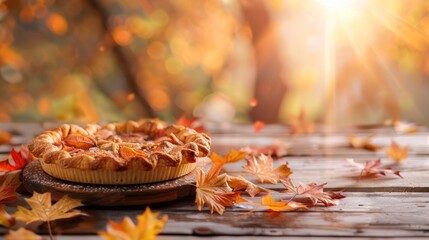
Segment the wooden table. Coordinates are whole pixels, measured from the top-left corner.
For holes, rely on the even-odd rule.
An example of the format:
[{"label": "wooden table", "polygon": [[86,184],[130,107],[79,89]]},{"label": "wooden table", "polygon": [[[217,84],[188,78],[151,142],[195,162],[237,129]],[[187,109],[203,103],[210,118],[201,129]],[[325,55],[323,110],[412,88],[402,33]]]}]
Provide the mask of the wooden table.
[{"label": "wooden table", "polygon": [[[249,209],[240,205],[227,209],[223,215],[211,214],[206,207],[199,213],[194,202],[194,196],[179,201],[153,205],[151,209],[168,215],[169,220],[158,239],[193,239],[208,235],[220,239],[261,239],[261,236],[275,238],[293,237],[297,239],[304,238],[332,239],[334,237],[345,237],[368,238],[376,237],[403,238],[429,238],[429,132],[424,128],[413,134],[398,134],[390,127],[327,129],[314,134],[290,136],[286,127],[273,125],[266,127],[261,133],[254,133],[251,126],[211,126],[213,150],[220,154],[224,154],[232,148],[238,148],[249,145],[270,145],[274,140],[290,145],[287,156],[275,160],[275,166],[288,162],[293,172],[291,178],[296,183],[300,182],[307,183],[311,182],[322,183],[327,182],[326,189],[331,190],[345,189],[346,198],[340,200],[340,205],[331,207],[316,207],[303,211],[274,213],[261,211],[245,214]],[[349,148],[346,139],[349,134],[363,135],[376,134],[373,141],[376,145],[388,146],[393,138],[401,145],[410,145],[410,155],[404,163],[392,166],[401,171],[402,178],[389,174],[384,177],[359,179],[359,170],[345,166],[347,158],[353,158],[358,162],[364,163],[368,159],[381,159],[384,164],[391,163],[383,150],[375,152]],[[111,208],[101,207],[83,207],[82,210],[90,215],[68,220],[57,221],[54,226],[54,232],[63,234],[60,239],[73,239],[85,234],[85,239],[98,239],[96,233],[104,230],[108,220],[120,221],[124,216],[134,217],[143,212],[146,206],[136,207]],[[0,130],[9,129],[20,135],[13,144],[27,143],[33,135],[55,124],[0,124]],[[229,174],[234,175],[243,174],[242,168],[244,162],[225,165],[224,170]],[[43,234],[47,231],[45,224],[33,224],[26,227],[32,230]],[[262,184],[262,186],[275,190],[284,189],[281,185]],[[1,145],[0,152],[4,156],[9,149]],[[0,228],[0,233],[5,233],[8,229]],[[257,196],[253,201],[260,201]]]}]

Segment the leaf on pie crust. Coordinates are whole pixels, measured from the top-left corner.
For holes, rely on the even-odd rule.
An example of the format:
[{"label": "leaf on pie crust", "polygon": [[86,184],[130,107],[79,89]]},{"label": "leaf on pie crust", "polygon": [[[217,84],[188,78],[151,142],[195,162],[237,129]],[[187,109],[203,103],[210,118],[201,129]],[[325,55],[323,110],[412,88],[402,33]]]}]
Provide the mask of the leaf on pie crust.
[{"label": "leaf on pie crust", "polygon": [[128,217],[124,217],[121,222],[117,223],[110,220],[107,225],[107,228],[105,232],[99,232],[98,235],[107,240],[117,240],[121,239],[134,240],[150,240],[155,239],[162,230],[164,226],[168,219],[168,215],[163,215],[159,220],[158,218],[160,214],[159,212],[152,212],[148,206],[143,214],[137,215],[137,225]]},{"label": "leaf on pie crust", "polygon": [[315,124],[307,120],[306,114],[304,109],[301,109],[300,114],[297,116],[290,116],[289,118],[289,122],[291,129],[291,133],[294,134],[305,134],[314,133],[315,131]]},{"label": "leaf on pie crust", "polygon": [[262,205],[273,211],[279,212],[280,211],[293,211],[299,209],[304,209],[307,207],[304,204],[292,201],[287,202],[286,200],[275,201],[270,194],[265,195],[267,196],[262,197],[261,201]]},{"label": "leaf on pie crust", "polygon": [[16,190],[19,186],[21,184],[18,173],[9,173],[4,175],[0,175],[0,182],[2,182],[0,186],[0,203],[5,203],[10,201],[14,201],[18,200],[18,195],[16,192]]},{"label": "leaf on pie crust", "polygon": [[347,137],[347,138],[349,145],[353,148],[360,148],[365,149],[371,151],[376,151],[380,149],[380,146],[375,145],[371,143],[371,141],[374,136],[375,135],[371,135],[366,137],[360,137],[352,135],[351,135]]},{"label": "leaf on pie crust", "polygon": [[4,131],[0,131],[0,145],[5,144],[11,144],[12,142],[12,135],[8,132]]},{"label": "leaf on pie crust", "polygon": [[13,148],[8,156],[0,161],[0,171],[10,172],[11,171],[23,169],[27,164],[33,160],[33,158],[31,154],[27,148],[22,145],[21,144],[21,148],[19,152],[18,152]]},{"label": "leaf on pie crust", "polygon": [[5,211],[4,206],[5,205],[0,204],[0,225],[7,227],[13,226],[15,223],[15,222],[14,218]]},{"label": "leaf on pie crust", "polygon": [[88,149],[97,145],[94,139],[89,136],[79,133],[71,133],[63,140],[66,144],[67,145],[75,148],[82,149]]},{"label": "leaf on pie crust", "polygon": [[185,113],[184,113],[177,119],[176,123],[177,125],[181,125],[186,127],[191,128],[197,131],[198,132],[205,132],[205,128],[203,122],[200,118],[193,117],[189,118],[187,118]]},{"label": "leaf on pie crust", "polygon": [[252,197],[256,196],[262,192],[269,192],[269,190],[259,186],[247,180],[241,176],[235,177],[237,176],[233,176],[227,175],[227,180],[228,184],[233,190],[234,191],[245,191]]},{"label": "leaf on pie crust", "polygon": [[358,163],[357,163],[352,159],[347,159],[348,165],[349,166],[357,168],[361,170],[361,174],[360,175],[361,177],[365,175],[366,176],[383,175],[384,177],[387,173],[391,173],[396,175],[402,178],[401,174],[400,176],[400,171],[396,170],[392,170],[391,168],[387,168],[383,169],[379,167],[381,167],[381,161],[380,159],[376,160],[367,160],[365,164],[365,165]]},{"label": "leaf on pie crust", "polygon": [[265,126],[265,123],[262,121],[256,121],[254,124],[254,132],[257,133],[261,131]]},{"label": "leaf on pie crust", "polygon": [[213,152],[211,156],[211,161],[215,164],[231,163],[236,162],[244,158],[248,155],[246,152],[237,150],[235,149],[233,149],[229,152],[223,157]]},{"label": "leaf on pie crust", "polygon": [[286,179],[280,179],[281,183],[286,187],[287,191],[293,192],[295,195],[294,197],[298,196],[302,196],[308,198],[311,202],[310,206],[315,206],[319,202],[325,205],[325,207],[338,205],[338,200],[335,199],[346,197],[337,193],[329,192],[324,192],[324,187],[326,183],[318,185],[315,183],[301,184],[297,187],[294,185],[290,178]]},{"label": "leaf on pie crust", "polygon": [[18,211],[12,215],[17,219],[23,221],[27,224],[32,222],[39,221],[48,222],[53,221],[58,219],[62,219],[75,217],[79,215],[87,215],[78,210],[72,210],[75,208],[83,205],[80,200],[73,199],[65,195],[58,201],[53,205],[51,201],[51,193],[49,192],[41,194],[34,192],[32,197],[28,198],[25,198],[25,200],[31,208],[31,210],[25,208],[21,206],[18,206]]},{"label": "leaf on pie crust", "polygon": [[264,183],[269,183],[276,184],[282,178],[287,178],[292,173],[287,163],[279,166],[273,169],[273,159],[269,156],[263,154],[257,157],[253,157],[252,159],[247,159],[247,165],[243,167],[245,171],[254,175],[258,177],[259,182]]},{"label": "leaf on pie crust", "polygon": [[33,232],[22,227],[15,231],[10,229],[7,235],[5,235],[5,240],[43,240],[44,238],[38,235]]},{"label": "leaf on pie crust", "polygon": [[396,162],[400,162],[408,158],[408,146],[401,147],[395,142],[397,141],[392,140],[391,145],[390,147],[385,148],[386,153],[390,158]]}]

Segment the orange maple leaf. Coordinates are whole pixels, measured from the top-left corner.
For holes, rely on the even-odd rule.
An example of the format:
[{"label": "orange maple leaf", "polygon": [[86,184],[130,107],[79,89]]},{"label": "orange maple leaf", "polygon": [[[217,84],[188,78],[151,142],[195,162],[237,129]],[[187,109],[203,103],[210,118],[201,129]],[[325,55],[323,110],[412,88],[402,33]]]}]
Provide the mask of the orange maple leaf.
[{"label": "orange maple leaf", "polygon": [[8,132],[4,131],[0,131],[0,145],[5,144],[11,144],[12,142],[12,135]]},{"label": "orange maple leaf", "polygon": [[235,150],[237,149],[233,149],[229,152],[223,157],[213,152],[211,156],[211,161],[215,164],[231,163],[236,162],[244,158],[248,155],[246,152]]},{"label": "orange maple leaf", "polygon": [[137,225],[128,217],[123,218],[123,220],[119,223],[112,221],[108,222],[106,231],[97,233],[103,238],[109,240],[125,239],[132,240],[150,240],[155,239],[162,230],[165,224],[168,219],[168,215],[163,215],[160,220],[158,218],[160,214],[159,212],[152,213],[149,207],[147,207],[143,214],[137,215]]},{"label": "orange maple leaf", "polygon": [[205,129],[203,121],[199,118],[194,117],[190,118],[187,118],[185,113],[184,113],[177,119],[176,124],[179,125],[180,125],[191,128],[197,131],[198,132],[205,132]]},{"label": "orange maple leaf", "polygon": [[274,141],[271,145],[263,146],[246,146],[241,148],[240,151],[246,152],[250,155],[255,156],[262,154],[269,155],[277,157],[279,157],[287,155],[290,145],[287,143],[282,142],[278,141]]},{"label": "orange maple leaf", "polygon": [[289,122],[291,129],[291,133],[294,134],[307,134],[315,132],[315,124],[307,120],[305,110],[303,109],[301,109],[300,114],[297,116],[290,116],[289,118]]},{"label": "orange maple leaf", "polygon": [[305,206],[304,204],[292,201],[286,201],[282,200],[278,201],[275,201],[270,194],[265,195],[267,196],[262,197],[261,201],[262,205],[273,211],[279,212],[280,211],[292,211],[303,208],[303,209],[306,208],[306,204]]},{"label": "orange maple leaf", "polygon": [[287,191],[293,192],[295,194],[292,199],[300,195],[308,198],[311,202],[310,206],[315,206],[319,202],[323,203],[326,207],[329,206],[334,206],[338,205],[338,200],[335,199],[345,197],[342,195],[337,193],[327,192],[323,191],[324,187],[327,183],[322,184],[318,185],[315,183],[301,184],[297,187],[294,185],[290,178],[285,179],[280,179],[281,183],[286,187]]},{"label": "orange maple leaf", "polygon": [[269,192],[269,190],[259,186],[247,180],[241,176],[235,177],[237,176],[231,176],[227,175],[227,180],[228,184],[233,190],[234,191],[241,191],[245,190],[252,198],[262,192]]},{"label": "orange maple leaf", "polygon": [[261,131],[265,126],[265,123],[262,121],[255,121],[254,124],[254,132],[257,133]]},{"label": "orange maple leaf", "polygon": [[282,178],[287,178],[292,173],[287,163],[279,166],[273,169],[273,160],[271,156],[263,155],[263,154],[257,157],[253,157],[252,159],[247,159],[247,164],[244,168],[244,171],[248,172],[258,177],[259,182],[263,183],[267,182],[268,183],[276,184]]},{"label": "orange maple leaf", "polygon": [[348,166],[355,167],[361,170],[361,175],[360,173],[361,178],[364,175],[369,176],[373,176],[379,174],[385,176],[387,172],[388,173],[392,173],[402,178],[401,174],[400,176],[400,171],[396,170],[392,170],[391,168],[387,168],[383,169],[379,167],[381,167],[381,161],[380,159],[376,160],[367,160],[365,164],[365,165],[358,163],[357,163],[352,159],[347,159],[348,165]]},{"label": "orange maple leaf", "polygon": [[16,193],[16,189],[18,188],[21,183],[19,178],[19,174],[15,173],[9,173],[5,175],[0,175],[0,180],[2,183],[0,186],[0,203],[4,203],[6,202],[18,200],[18,194]]},{"label": "orange maple leaf", "polygon": [[38,235],[33,232],[22,227],[15,231],[10,229],[7,235],[5,235],[5,240],[24,240],[22,239],[29,240],[43,240],[44,238]]},{"label": "orange maple leaf", "polygon": [[408,146],[405,146],[401,148],[396,142],[397,141],[392,140],[391,145],[390,147],[385,148],[386,153],[390,158],[396,162],[400,162],[408,158]]},{"label": "orange maple leaf", "polygon": [[18,153],[13,147],[10,154],[5,158],[1,160],[0,161],[0,171],[4,171],[9,172],[11,171],[23,169],[27,164],[33,160],[33,158],[31,154],[27,148],[22,145],[21,146],[20,150]]},{"label": "orange maple leaf", "polygon": [[227,175],[223,174],[219,175],[219,173],[223,165],[224,164],[214,164],[206,176],[202,169],[197,169],[196,176],[196,201],[199,212],[206,203],[210,208],[212,214],[215,210],[218,214],[222,215],[225,209],[225,207],[232,206],[235,202],[239,202],[243,201],[238,192],[232,192],[232,190],[228,184],[227,179]]},{"label": "orange maple leaf", "polygon": [[13,226],[15,223],[15,219],[5,211],[4,206],[5,205],[0,204],[0,225],[8,227]]},{"label": "orange maple leaf", "polygon": [[372,151],[376,151],[381,148],[380,147],[371,143],[371,141],[374,136],[375,135],[371,135],[366,137],[360,137],[352,135],[351,135],[347,137],[347,138],[349,145],[353,148],[360,148]]}]

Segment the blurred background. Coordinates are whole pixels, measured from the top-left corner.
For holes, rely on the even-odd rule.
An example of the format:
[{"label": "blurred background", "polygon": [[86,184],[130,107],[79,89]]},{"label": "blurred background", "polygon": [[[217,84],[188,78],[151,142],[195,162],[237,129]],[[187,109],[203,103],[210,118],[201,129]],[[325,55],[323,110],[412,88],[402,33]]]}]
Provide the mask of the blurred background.
[{"label": "blurred background", "polygon": [[257,120],[269,123],[287,123],[289,118],[304,112],[309,119],[322,124],[345,125],[380,124],[387,119],[412,121],[429,126],[429,6],[428,0],[209,0],[201,1],[179,0],[77,0],[70,1],[48,0],[0,0],[0,121],[110,121],[155,116],[172,122],[183,114],[201,117],[208,122],[252,122]]}]

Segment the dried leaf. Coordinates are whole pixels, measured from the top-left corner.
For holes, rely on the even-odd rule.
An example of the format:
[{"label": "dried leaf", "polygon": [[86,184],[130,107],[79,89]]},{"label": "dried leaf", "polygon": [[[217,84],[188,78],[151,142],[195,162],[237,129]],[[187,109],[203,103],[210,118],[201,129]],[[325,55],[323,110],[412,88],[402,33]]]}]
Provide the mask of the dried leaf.
[{"label": "dried leaf", "polygon": [[256,121],[254,124],[254,132],[257,133],[261,131],[265,126],[265,123],[262,121]]},{"label": "dried leaf", "polygon": [[191,128],[197,131],[198,132],[205,132],[205,129],[203,121],[199,118],[192,117],[190,118],[186,118],[186,114],[184,113],[177,119],[176,124],[179,125],[180,125]]},{"label": "dried leaf", "polygon": [[267,182],[268,183],[276,184],[282,178],[287,178],[292,173],[287,163],[279,166],[277,168],[273,168],[273,159],[269,156],[263,154],[257,157],[253,157],[252,159],[247,159],[247,164],[244,168],[244,171],[248,172],[258,177],[259,182],[263,183]]},{"label": "dried leaf", "polygon": [[81,212],[77,210],[71,211],[75,208],[83,205],[80,200],[73,199],[67,196],[63,196],[60,200],[53,205],[51,203],[51,193],[49,192],[41,194],[34,192],[32,198],[24,198],[31,208],[31,210],[18,206],[18,211],[14,213],[14,217],[19,220],[26,222],[26,224],[36,221],[41,221],[45,222],[52,221],[59,219],[71,218],[80,215],[86,215]]},{"label": "dried leaf", "polygon": [[326,183],[318,185],[315,183],[303,184],[299,184],[298,188],[293,184],[290,178],[286,179],[283,179],[279,181],[285,186],[288,191],[295,193],[295,196],[302,196],[308,198],[311,202],[310,206],[315,206],[318,202],[323,203],[326,207],[330,206],[334,206],[338,205],[338,201],[335,199],[331,197],[334,196],[339,196],[331,193],[325,192],[324,193],[323,189],[326,184]]},{"label": "dried leaf", "polygon": [[18,188],[21,183],[19,178],[19,174],[15,173],[8,173],[8,174],[0,176],[0,180],[2,183],[0,186],[0,203],[5,203],[10,201],[14,201],[18,200],[18,194],[16,193],[16,189]]},{"label": "dried leaf", "polygon": [[94,139],[89,136],[83,134],[77,133],[70,133],[63,141],[69,146],[71,146],[75,148],[82,149],[88,149],[97,145]]},{"label": "dried leaf", "polygon": [[227,180],[228,184],[233,190],[234,191],[241,191],[245,190],[252,198],[262,192],[269,192],[269,190],[261,187],[247,180],[241,176],[236,177],[227,175]]},{"label": "dried leaf", "polygon": [[246,152],[250,155],[255,156],[257,156],[261,154],[269,155],[277,157],[285,156],[288,152],[289,144],[282,142],[278,141],[274,141],[271,145],[265,146],[247,146],[240,149],[240,151],[245,152]]},{"label": "dried leaf", "polygon": [[226,206],[232,206],[236,202],[241,200],[240,195],[230,191],[232,190],[229,186],[227,180],[227,175],[223,174],[219,175],[219,173],[223,165],[224,164],[215,164],[210,170],[206,176],[202,169],[197,169],[196,176],[196,202],[199,211],[206,203],[210,208],[212,214],[215,210],[218,214],[222,215],[224,211]]},{"label": "dried leaf", "polygon": [[109,240],[127,239],[128,240],[150,240],[155,239],[162,230],[165,224],[168,219],[168,215],[163,215],[159,220],[158,218],[160,214],[159,212],[152,213],[148,206],[143,214],[137,215],[137,225],[128,217],[123,218],[123,220],[119,223],[112,221],[108,221],[106,232],[100,232],[99,235],[103,238]]},{"label": "dried leaf", "polygon": [[8,132],[4,131],[0,131],[0,145],[5,144],[11,144],[12,142],[12,135]]},{"label": "dried leaf", "polygon": [[394,121],[393,124],[394,130],[395,128],[396,133],[400,134],[404,134],[415,133],[419,131],[419,128],[415,125],[414,124],[401,121]]},{"label": "dried leaf", "polygon": [[264,206],[273,211],[279,212],[280,211],[293,211],[302,208],[306,208],[306,204],[305,206],[304,204],[292,201],[287,202],[283,200],[277,201],[274,200],[270,194],[265,195],[267,196],[262,197],[261,203],[262,201],[262,206]]},{"label": "dried leaf", "polygon": [[0,225],[7,227],[13,226],[15,223],[15,222],[14,218],[5,211],[4,206],[5,205],[0,204]]},{"label": "dried leaf", "polygon": [[347,137],[347,138],[349,145],[353,148],[360,148],[372,151],[376,151],[380,149],[380,146],[375,145],[371,143],[371,141],[374,136],[375,135],[371,135],[366,137],[360,137],[351,135]]},{"label": "dried leaf", "polygon": [[291,133],[294,134],[307,134],[315,132],[315,124],[311,122],[306,119],[306,114],[304,109],[301,109],[300,114],[297,116],[293,116],[289,117],[289,122],[291,129]]},{"label": "dried leaf", "polygon": [[357,163],[352,159],[347,159],[348,165],[352,167],[355,167],[361,170],[361,172],[360,176],[373,176],[379,174],[385,176],[387,172],[388,173],[392,173],[402,178],[401,174],[400,176],[400,171],[396,170],[393,170],[389,168],[382,169],[381,166],[381,161],[380,159],[376,160],[367,160],[365,164],[365,165],[358,163]]},{"label": "dried leaf", "polygon": [[231,163],[236,162],[246,157],[247,155],[247,153],[242,151],[239,151],[235,149],[233,149],[224,156],[226,157],[223,157],[213,152],[211,156],[211,159],[214,164],[218,164]]},{"label": "dried leaf", "polygon": [[21,227],[17,230],[16,231],[12,230],[9,231],[7,235],[5,235],[5,240],[24,240],[22,239],[29,240],[43,240],[44,238],[38,235],[33,232]]},{"label": "dried leaf", "polygon": [[395,142],[397,141],[392,140],[391,145],[390,147],[385,148],[386,153],[390,158],[396,162],[400,162],[408,158],[408,146],[401,147]]},{"label": "dried leaf", "polygon": [[28,149],[22,145],[21,144],[21,148],[20,152],[17,152],[13,147],[10,154],[5,158],[1,160],[0,161],[0,171],[4,171],[9,172],[11,171],[23,169],[27,164],[33,160],[33,158]]}]

